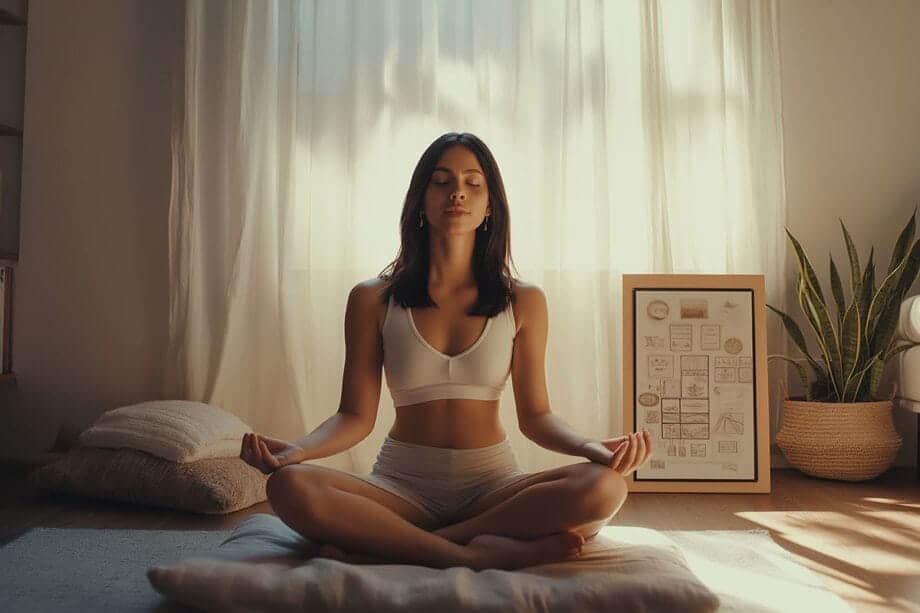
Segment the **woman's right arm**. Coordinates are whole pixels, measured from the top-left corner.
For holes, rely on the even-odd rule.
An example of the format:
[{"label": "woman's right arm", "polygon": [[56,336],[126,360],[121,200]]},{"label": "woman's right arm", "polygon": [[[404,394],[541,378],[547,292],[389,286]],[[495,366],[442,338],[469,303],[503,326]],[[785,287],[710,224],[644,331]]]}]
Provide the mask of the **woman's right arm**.
[{"label": "woman's right arm", "polygon": [[381,374],[383,359],[382,339],[377,324],[380,280],[374,279],[356,285],[349,294],[345,317],[345,333],[346,355],[339,410],[307,435],[292,443],[248,433],[243,437],[240,457],[264,473],[269,473],[285,465],[330,456],[353,447],[371,432],[375,423],[381,388]]},{"label": "woman's right arm", "polygon": [[382,339],[377,324],[377,316],[380,299],[378,292],[381,283],[377,278],[357,284],[351,291],[348,298],[344,322],[346,353],[340,402],[338,411],[307,435],[294,442],[303,449],[302,461],[330,456],[350,448],[368,436],[373,429],[376,419],[381,390],[383,355]]}]

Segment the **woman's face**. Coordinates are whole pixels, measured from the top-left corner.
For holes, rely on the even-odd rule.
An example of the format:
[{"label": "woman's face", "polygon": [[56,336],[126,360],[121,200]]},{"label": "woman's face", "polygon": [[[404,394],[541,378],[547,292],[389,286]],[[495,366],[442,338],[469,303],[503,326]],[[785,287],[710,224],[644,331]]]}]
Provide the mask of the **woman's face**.
[{"label": "woman's face", "polygon": [[446,234],[457,234],[475,231],[492,211],[489,206],[488,189],[484,173],[475,155],[463,145],[454,145],[445,150],[441,155],[424,193],[424,213],[425,219],[432,229],[442,231]]}]

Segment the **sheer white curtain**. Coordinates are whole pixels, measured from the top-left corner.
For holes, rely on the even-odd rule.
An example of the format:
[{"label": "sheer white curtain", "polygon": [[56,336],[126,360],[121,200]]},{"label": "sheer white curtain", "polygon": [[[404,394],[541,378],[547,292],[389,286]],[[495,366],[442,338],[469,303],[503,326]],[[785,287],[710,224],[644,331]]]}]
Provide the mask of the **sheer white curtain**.
[{"label": "sheer white curtain", "polygon": [[[399,213],[412,170],[425,146],[444,131],[470,131],[490,145],[502,170],[510,202],[513,256],[520,278],[544,287],[551,311],[546,376],[553,410],[582,432],[596,437],[621,433],[621,273],[628,272],[766,273],[769,301],[782,304],[784,202],[777,5],[774,1],[616,2],[387,1],[213,2],[190,0],[187,13],[183,103],[178,109],[174,140],[174,181],[170,208],[171,306],[169,395],[213,402],[235,413],[261,433],[291,439],[311,430],[338,408],[344,356],[343,321],[348,290],[359,281],[375,276],[397,254]],[[375,432],[356,448],[320,463],[348,470],[368,471],[395,412],[384,382]],[[517,457],[527,471],[570,463],[575,459],[541,449],[518,433],[510,383],[500,409]],[[783,340],[771,322],[771,345]]]}]

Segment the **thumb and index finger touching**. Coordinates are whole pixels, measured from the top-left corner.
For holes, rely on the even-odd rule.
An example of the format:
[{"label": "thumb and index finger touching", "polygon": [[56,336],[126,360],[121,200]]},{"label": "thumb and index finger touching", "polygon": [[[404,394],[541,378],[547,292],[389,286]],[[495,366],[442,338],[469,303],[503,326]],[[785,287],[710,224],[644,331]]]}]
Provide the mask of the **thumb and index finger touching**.
[{"label": "thumb and index finger touching", "polygon": [[[241,443],[241,449],[240,458],[264,473],[270,472],[284,465],[273,453],[265,439],[254,433],[248,433],[243,436]],[[275,439],[269,439],[274,443]]]}]

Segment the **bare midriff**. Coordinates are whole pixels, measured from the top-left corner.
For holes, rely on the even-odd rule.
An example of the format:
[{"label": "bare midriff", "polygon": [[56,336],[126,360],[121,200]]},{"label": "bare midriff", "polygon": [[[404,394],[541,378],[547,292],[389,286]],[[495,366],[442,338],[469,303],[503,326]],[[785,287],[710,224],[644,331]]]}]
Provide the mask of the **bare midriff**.
[{"label": "bare midriff", "polygon": [[420,445],[445,448],[466,449],[485,447],[499,443],[505,438],[506,434],[499,418],[499,400],[488,401],[464,399],[440,399],[396,408],[396,419],[389,433],[390,437],[399,441]]}]

